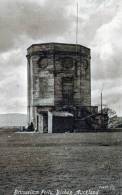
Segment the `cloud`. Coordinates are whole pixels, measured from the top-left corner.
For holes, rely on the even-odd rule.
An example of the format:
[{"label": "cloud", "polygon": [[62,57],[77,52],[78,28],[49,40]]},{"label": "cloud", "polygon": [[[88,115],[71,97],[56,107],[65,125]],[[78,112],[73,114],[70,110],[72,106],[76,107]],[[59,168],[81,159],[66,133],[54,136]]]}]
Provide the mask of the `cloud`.
[{"label": "cloud", "polygon": [[[98,102],[99,102],[98,98],[99,96],[97,92],[101,90],[101,86],[104,85],[105,86],[104,93],[104,99],[105,104],[109,105],[119,112],[117,113],[120,115],[122,114],[121,110],[122,106],[121,99],[122,95],[121,91],[122,87],[122,81],[121,77],[122,73],[122,57],[121,53],[122,47],[122,36],[121,38],[122,30],[122,4],[120,1],[114,2],[116,1],[111,1],[111,5],[110,3],[109,6],[112,6],[114,10],[113,9],[113,14],[111,14],[111,19],[110,17],[108,21],[104,19],[105,20],[95,31],[95,33],[93,39],[91,43],[92,53],[92,83],[93,81],[92,88],[92,97],[93,103]],[[104,17],[104,13],[103,11],[103,15]]]},{"label": "cloud", "polygon": [[[13,112],[26,112],[27,98],[26,96],[27,92],[26,93],[27,86],[26,71],[21,65],[20,67],[16,67],[15,70],[13,68],[11,72],[5,74],[4,79],[1,79],[0,84],[0,113]],[[4,70],[3,71],[4,73]]]},{"label": "cloud", "polygon": [[69,5],[69,1],[49,1],[51,0],[46,1],[43,4],[36,0],[37,1],[11,0],[13,1],[6,0],[1,2],[0,21],[0,51],[2,52],[8,50],[9,50],[14,47],[18,47],[20,46],[16,44],[19,40],[23,40],[23,42],[25,38],[29,38],[35,40],[42,40],[51,39],[52,37],[64,35],[68,28],[70,29],[71,27],[71,17],[68,17],[67,10],[67,6]]},{"label": "cloud", "polygon": [[96,82],[96,80],[92,81],[92,102],[97,105],[100,105],[100,101],[101,91],[103,95],[103,104],[105,104],[107,106],[115,107],[116,105],[120,105],[122,106],[121,98],[122,96],[122,85],[119,84],[122,83],[122,78],[119,78],[115,80],[114,79],[114,83],[112,79],[101,80],[97,80]]},{"label": "cloud", "polygon": [[[105,24],[104,24],[97,30],[96,35],[93,41],[93,62],[99,65],[96,67],[96,71],[93,72],[94,76],[96,79],[99,78],[116,78],[121,77],[122,70],[121,66],[122,58],[121,52],[122,48],[122,39],[121,35],[122,31],[122,13],[120,9],[119,9],[115,16],[109,23]],[[97,71],[100,65],[102,72],[98,71],[98,74],[96,74]]]},{"label": "cloud", "polygon": [[0,89],[1,93],[0,100],[0,112],[15,112],[20,111],[26,112],[27,100],[26,102],[27,96],[26,98],[27,93],[26,91],[27,87],[26,70],[26,48],[33,43],[37,42],[41,42],[45,40],[49,40],[61,37],[67,32],[66,28],[70,29],[71,23],[70,24],[71,17],[68,17],[67,8],[69,1],[63,1],[58,4],[56,0],[51,3],[51,1],[38,1],[30,0],[26,1],[22,0],[12,0],[11,2],[8,0],[4,0],[6,1],[1,1],[0,14],[0,59],[1,57],[0,66]]}]

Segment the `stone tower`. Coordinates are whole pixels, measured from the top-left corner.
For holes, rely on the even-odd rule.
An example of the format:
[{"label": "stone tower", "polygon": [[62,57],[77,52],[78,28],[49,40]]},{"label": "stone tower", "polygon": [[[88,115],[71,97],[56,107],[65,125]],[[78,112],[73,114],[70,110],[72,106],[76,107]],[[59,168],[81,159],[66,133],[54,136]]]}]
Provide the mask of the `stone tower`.
[{"label": "stone tower", "polygon": [[78,113],[81,108],[86,107],[91,107],[91,87],[90,64],[90,49],[80,45],[71,44],[55,43],[46,43],[42,44],[35,44],[31,46],[27,49],[27,57],[28,63],[27,67],[28,77],[28,123],[33,122],[36,129],[42,133],[46,132],[50,133],[55,132],[61,132],[65,129],[69,129],[73,128],[73,124],[74,116],[76,112]]}]

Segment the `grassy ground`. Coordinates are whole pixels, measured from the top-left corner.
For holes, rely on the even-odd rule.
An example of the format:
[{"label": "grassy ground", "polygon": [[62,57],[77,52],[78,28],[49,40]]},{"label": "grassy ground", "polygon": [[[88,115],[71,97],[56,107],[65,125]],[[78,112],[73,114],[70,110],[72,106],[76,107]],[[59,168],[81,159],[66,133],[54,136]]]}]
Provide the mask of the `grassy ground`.
[{"label": "grassy ground", "polygon": [[57,189],[62,190],[66,190],[70,189],[74,193],[78,190],[85,191],[91,189],[95,191],[99,190],[98,194],[117,195],[122,194],[122,133],[119,132],[115,133],[99,133],[53,134],[46,134],[18,133],[7,131],[2,131],[1,129],[0,134],[0,195],[13,195],[16,188],[26,191],[30,190],[34,190],[39,192],[43,189],[48,190],[55,192]]}]

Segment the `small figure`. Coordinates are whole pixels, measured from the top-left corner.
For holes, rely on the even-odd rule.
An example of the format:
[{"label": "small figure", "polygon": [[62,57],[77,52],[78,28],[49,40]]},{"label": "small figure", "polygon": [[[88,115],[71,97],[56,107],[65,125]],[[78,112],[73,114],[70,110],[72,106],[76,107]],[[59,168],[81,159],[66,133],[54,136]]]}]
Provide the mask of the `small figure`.
[{"label": "small figure", "polygon": [[31,123],[28,127],[28,131],[34,131],[34,126],[32,122]]}]

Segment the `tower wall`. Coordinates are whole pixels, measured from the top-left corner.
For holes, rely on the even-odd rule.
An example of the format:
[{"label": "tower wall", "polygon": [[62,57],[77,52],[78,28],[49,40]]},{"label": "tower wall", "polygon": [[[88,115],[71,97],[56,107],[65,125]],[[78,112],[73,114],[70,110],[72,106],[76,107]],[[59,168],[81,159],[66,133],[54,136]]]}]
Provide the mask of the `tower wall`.
[{"label": "tower wall", "polygon": [[[90,66],[90,50],[87,48],[78,45],[76,49],[76,45],[74,45],[56,44],[54,50],[55,55],[54,56],[54,70],[55,74],[54,76],[55,84],[54,82],[55,98],[55,105],[57,106],[61,106],[66,104],[67,101],[65,101],[65,94],[62,93],[65,91],[65,84],[67,81],[66,87],[72,88],[72,94],[70,88],[69,92],[69,104],[76,106],[91,106],[91,87]],[[77,48],[77,53],[76,51]]]},{"label": "tower wall", "polygon": [[[91,88],[90,65],[90,49],[87,48],[80,45],[69,44],[51,43],[47,43],[45,44],[36,44],[29,47],[27,51],[28,67],[28,123],[33,122],[36,129],[44,127],[45,132],[52,132],[51,128],[55,125],[50,121],[53,120],[53,112],[55,111],[62,110],[63,107],[74,107],[87,106],[91,106]],[[41,129],[40,132],[43,132]],[[50,130],[46,129],[50,128]]]}]

